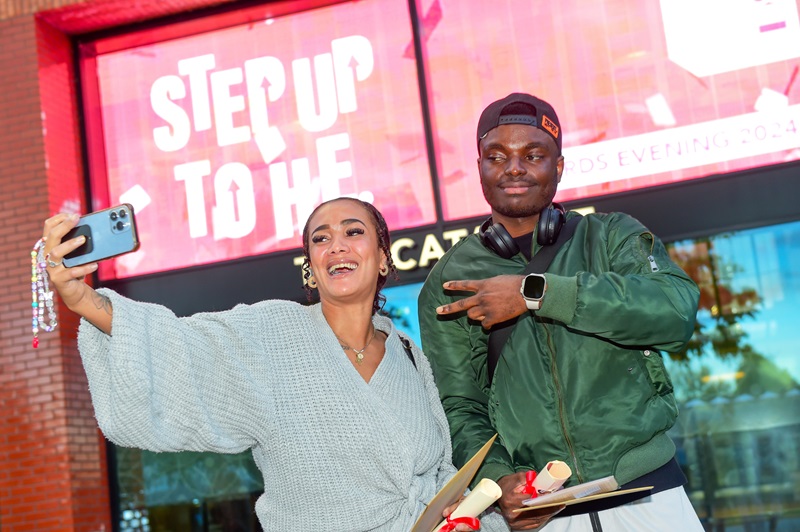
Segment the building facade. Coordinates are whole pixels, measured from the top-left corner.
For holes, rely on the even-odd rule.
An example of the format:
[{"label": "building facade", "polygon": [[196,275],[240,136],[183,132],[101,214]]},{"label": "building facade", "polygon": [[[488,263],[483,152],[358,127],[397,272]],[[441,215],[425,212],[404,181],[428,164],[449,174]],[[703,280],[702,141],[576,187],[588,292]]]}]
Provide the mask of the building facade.
[{"label": "building facade", "polygon": [[[617,175],[612,180],[568,188],[562,200],[568,207],[629,212],[660,236],[703,289],[698,331],[689,350],[669,360],[682,408],[679,424],[671,432],[689,481],[687,492],[708,529],[743,530],[746,525],[790,531],[800,515],[800,358],[793,348],[800,316],[800,277],[795,266],[800,258],[800,122],[795,119],[800,98],[796,49],[770,44],[763,64],[716,65],[714,51],[686,56],[674,38],[676,18],[662,10],[664,42],[651,46],[669,51],[670,63],[642,63],[636,49],[603,59],[558,36],[560,28],[591,36],[598,28],[560,19],[559,12],[534,13],[551,21],[557,60],[540,51],[542,63],[569,72],[605,68],[596,61],[613,63],[614,84],[625,88],[643,70],[670,95],[697,95],[697,101],[719,101],[722,91],[749,78],[767,80],[748,106],[731,100],[715,106],[716,116],[704,116],[706,102],[665,108],[663,94],[621,107],[619,122],[595,115],[619,95],[599,94],[590,102],[576,87],[596,83],[597,73],[565,82],[563,115],[562,124],[584,124],[566,136],[573,182],[611,160],[600,150],[615,131],[643,129],[629,151],[616,150]],[[31,251],[45,218],[59,211],[89,212],[99,204],[98,179],[96,143],[81,65],[86,49],[138,46],[136,34],[148,42],[188,35],[172,29],[190,25],[193,36],[262,19],[264,10],[278,15],[350,4],[370,6],[376,2],[251,2],[179,0],[128,3],[117,0],[27,2],[0,0],[0,182],[3,278],[0,283],[0,522],[2,530],[258,530],[251,509],[262,479],[247,455],[224,457],[192,453],[164,455],[109,446],[97,427],[75,339],[77,319],[57,302],[59,325],[54,333],[40,333],[40,347],[31,347]],[[397,223],[393,231],[400,280],[389,287],[387,309],[400,327],[416,337],[416,291],[433,263],[456,240],[474,230],[489,210],[463,191],[479,192],[476,168],[456,162],[457,145],[473,149],[475,112],[449,105],[448,96],[463,90],[476,105],[489,90],[476,81],[493,73],[485,62],[453,51],[482,47],[464,27],[446,26],[463,7],[438,0],[390,2],[411,21],[395,45],[395,69],[411,68],[413,82],[403,97],[413,96],[418,125],[411,135],[400,125],[381,141],[394,147],[391,168],[412,164],[430,174],[430,185],[405,187],[400,173],[372,195]],[[286,244],[261,253],[226,252],[222,260],[209,260],[92,280],[138,299],[165,304],[181,315],[276,297],[302,300],[296,246]],[[740,137],[723,139],[717,131],[695,129],[692,145],[659,138],[694,113],[698,124],[729,124]],[[610,28],[651,14],[652,9],[610,2],[594,20]],[[686,167],[661,165],[669,149],[712,153],[716,144],[722,155],[707,158],[690,177]],[[796,30],[798,5],[789,1],[789,10],[761,28]],[[775,104],[780,119],[752,122],[754,104],[767,114]],[[255,287],[249,280],[268,270],[273,282]],[[461,38],[437,41],[436,31],[461,31]],[[627,172],[649,157],[642,175]],[[461,75],[473,84],[443,84]],[[774,153],[761,148],[767,139],[774,139]],[[392,24],[370,12],[372,24]],[[486,40],[500,38],[478,25]],[[628,28],[630,38],[649,39]],[[345,171],[334,156],[332,167]],[[364,171],[353,161],[354,175]],[[453,61],[467,65],[456,72]]]}]

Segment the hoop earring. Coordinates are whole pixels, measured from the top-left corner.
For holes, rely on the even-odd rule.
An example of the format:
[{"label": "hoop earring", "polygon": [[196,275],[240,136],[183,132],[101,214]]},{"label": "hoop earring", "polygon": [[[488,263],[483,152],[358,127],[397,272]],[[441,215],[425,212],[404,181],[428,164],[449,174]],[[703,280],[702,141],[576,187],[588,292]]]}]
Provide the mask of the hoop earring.
[{"label": "hoop earring", "polygon": [[306,284],[309,288],[314,289],[318,288],[317,287],[317,282],[314,276],[312,275],[306,280]]},{"label": "hoop earring", "polygon": [[387,276],[389,272],[389,268],[388,265],[384,264],[379,268],[379,271],[380,275],[385,277]]}]

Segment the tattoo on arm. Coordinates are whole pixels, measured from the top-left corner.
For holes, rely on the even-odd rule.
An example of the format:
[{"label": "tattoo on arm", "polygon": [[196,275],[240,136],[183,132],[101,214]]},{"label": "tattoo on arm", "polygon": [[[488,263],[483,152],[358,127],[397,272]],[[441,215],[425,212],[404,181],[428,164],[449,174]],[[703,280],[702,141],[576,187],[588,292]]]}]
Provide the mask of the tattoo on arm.
[{"label": "tattoo on arm", "polygon": [[109,298],[95,292],[92,296],[93,302],[95,306],[98,310],[104,310],[108,315],[112,315],[112,304]]}]

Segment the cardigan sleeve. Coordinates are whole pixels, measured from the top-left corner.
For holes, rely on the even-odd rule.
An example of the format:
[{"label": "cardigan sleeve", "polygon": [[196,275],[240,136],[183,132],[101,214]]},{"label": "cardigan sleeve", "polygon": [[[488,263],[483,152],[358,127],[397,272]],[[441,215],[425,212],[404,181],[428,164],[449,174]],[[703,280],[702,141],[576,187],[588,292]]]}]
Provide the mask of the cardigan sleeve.
[{"label": "cardigan sleeve", "polygon": [[107,335],[83,319],[80,323],[78,342],[98,423],[105,436],[118,445],[157,451],[209,451],[227,453],[242,452],[256,443],[248,430],[255,422],[247,418],[252,410],[242,406],[259,404],[269,412],[269,395],[262,390],[257,394],[251,370],[256,353],[264,353],[258,336],[246,334],[253,329],[252,314],[245,305],[219,313],[202,313],[186,318],[178,318],[168,309],[158,305],[133,301],[102,288],[99,293],[110,298],[113,306],[112,335]]}]

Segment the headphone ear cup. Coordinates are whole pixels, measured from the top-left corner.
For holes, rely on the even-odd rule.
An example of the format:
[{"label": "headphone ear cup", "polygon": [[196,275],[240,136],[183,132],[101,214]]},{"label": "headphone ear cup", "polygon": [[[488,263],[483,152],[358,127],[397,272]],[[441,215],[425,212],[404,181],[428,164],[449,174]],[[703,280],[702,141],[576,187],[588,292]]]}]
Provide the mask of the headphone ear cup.
[{"label": "headphone ear cup", "polygon": [[508,259],[516,255],[519,251],[517,243],[505,229],[502,224],[498,224],[490,225],[491,218],[483,223],[481,227],[480,237],[483,244],[488,248],[504,259]]},{"label": "headphone ear cup", "polygon": [[565,221],[565,210],[559,205],[554,203],[553,206],[549,207],[541,212],[537,228],[537,243],[542,246],[547,245],[551,245],[555,243],[562,227]]}]

